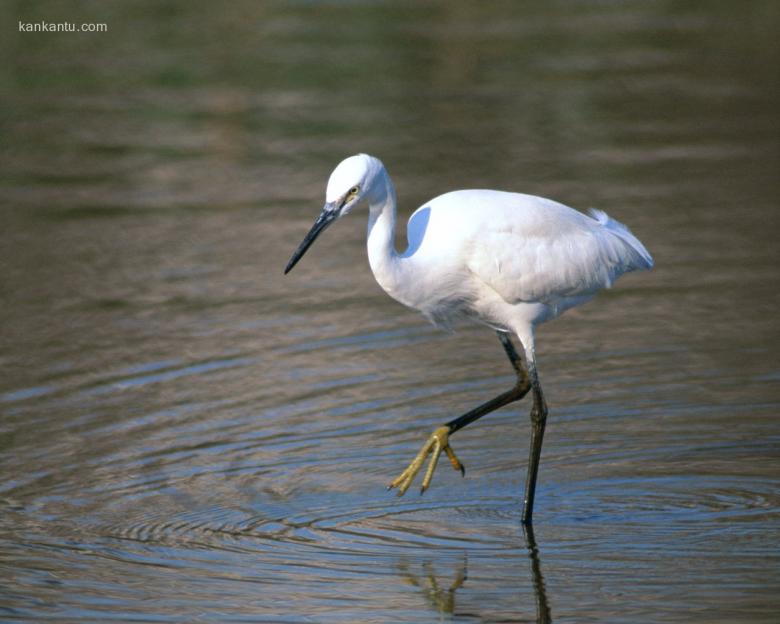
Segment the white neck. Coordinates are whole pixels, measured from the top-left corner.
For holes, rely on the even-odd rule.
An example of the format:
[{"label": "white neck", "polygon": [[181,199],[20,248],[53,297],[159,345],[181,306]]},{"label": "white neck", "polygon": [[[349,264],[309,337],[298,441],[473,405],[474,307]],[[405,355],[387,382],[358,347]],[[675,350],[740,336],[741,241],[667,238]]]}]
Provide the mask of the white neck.
[{"label": "white neck", "polygon": [[394,246],[396,214],[396,196],[394,186],[387,172],[383,168],[378,174],[373,186],[372,193],[368,198],[370,211],[368,225],[367,247],[370,266],[377,281],[384,290],[392,296],[396,282],[398,255]]}]

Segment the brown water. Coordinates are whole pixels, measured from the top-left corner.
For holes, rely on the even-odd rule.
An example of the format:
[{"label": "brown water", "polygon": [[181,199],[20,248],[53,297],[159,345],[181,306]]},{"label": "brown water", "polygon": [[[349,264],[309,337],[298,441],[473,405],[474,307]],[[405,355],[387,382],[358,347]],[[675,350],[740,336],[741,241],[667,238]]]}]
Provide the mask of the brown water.
[{"label": "brown water", "polygon": [[[2,344],[0,359],[0,617],[9,621],[408,622],[777,622],[780,603],[780,410],[778,201],[780,16],[777,2],[649,2],[590,3],[324,2],[205,3],[10,3],[3,5],[0,122]],[[469,469],[464,480],[442,463],[429,493],[398,498],[384,489],[435,426],[508,387],[512,373],[492,332],[468,325],[448,336],[389,299],[373,281],[364,255],[365,213],[356,213],[328,231],[288,277],[281,270],[320,209],[327,175],[342,157],[361,150],[383,158],[398,187],[402,218],[433,195],[459,187],[494,187],[549,196],[579,208],[597,206],[630,225],[657,259],[654,272],[627,276],[611,291],[538,331],[540,369],[550,407],[533,536],[525,537],[519,521],[528,439],[528,402],[501,410],[459,433],[452,443]],[[18,21],[107,22],[109,33],[16,33]]]}]

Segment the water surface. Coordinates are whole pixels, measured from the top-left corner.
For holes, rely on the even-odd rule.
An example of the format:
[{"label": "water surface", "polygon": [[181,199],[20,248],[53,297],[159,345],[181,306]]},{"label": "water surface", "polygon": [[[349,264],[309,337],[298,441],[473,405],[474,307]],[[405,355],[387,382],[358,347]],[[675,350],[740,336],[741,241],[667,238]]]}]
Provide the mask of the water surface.
[{"label": "water surface", "polygon": [[[0,165],[0,320],[0,617],[11,621],[514,622],[774,622],[780,605],[780,359],[778,355],[778,10],[774,2],[688,4],[657,2],[491,4],[446,2],[212,3],[9,3],[4,20],[106,22],[109,34],[12,33],[3,42]],[[501,410],[458,433],[452,443],[468,470],[464,480],[443,462],[427,495],[398,498],[384,490],[434,427],[507,388],[514,378],[497,340],[485,328],[466,326],[446,335],[388,298],[374,282],[364,254],[365,214],[357,212],[325,233],[289,276],[281,270],[320,209],[327,174],[341,158],[361,150],[382,157],[397,185],[402,221],[424,200],[455,187],[493,187],[549,196],[582,209],[595,205],[630,225],[657,259],[654,272],[623,277],[614,289],[538,331],[540,370],[550,409],[532,537],[521,530],[520,507],[528,440],[528,402]]]}]

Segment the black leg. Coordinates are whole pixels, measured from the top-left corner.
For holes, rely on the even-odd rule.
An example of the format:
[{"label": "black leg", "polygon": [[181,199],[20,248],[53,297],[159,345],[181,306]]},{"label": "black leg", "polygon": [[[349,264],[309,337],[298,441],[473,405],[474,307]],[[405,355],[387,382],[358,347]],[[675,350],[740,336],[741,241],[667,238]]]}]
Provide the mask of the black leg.
[{"label": "black leg", "polygon": [[522,518],[522,523],[527,526],[531,526],[537,478],[544,434],[547,414],[547,408],[535,370],[532,366],[531,371],[534,404],[530,413],[531,425],[531,439]]},{"label": "black leg", "polygon": [[532,345],[528,351],[528,370],[505,332],[496,332],[517,375],[517,380],[513,388],[503,393],[436,429],[404,472],[391,482],[387,489],[399,487],[399,496],[404,494],[430,454],[431,458],[421,486],[421,494],[428,488],[439,457],[442,451],[446,453],[454,468],[464,473],[464,468],[449,445],[449,436],[487,414],[497,409],[524,397],[532,389],[534,402],[530,413],[531,427],[531,438],[522,517],[522,523],[527,526],[531,525],[534,501],[546,420],[548,411],[536,370]]},{"label": "black leg", "polygon": [[497,332],[506,353],[517,375],[517,380],[513,388],[505,392],[436,429],[427,440],[418,454],[401,474],[389,484],[388,489],[398,487],[398,494],[402,495],[406,492],[415,476],[421,469],[427,457],[432,455],[422,482],[421,493],[428,488],[439,457],[442,451],[446,453],[454,468],[464,473],[464,468],[449,445],[449,436],[457,431],[487,414],[499,408],[524,397],[532,387],[531,378],[508,335],[503,332]]},{"label": "black leg", "polygon": [[517,375],[517,382],[513,388],[445,424],[451,434],[468,425],[485,415],[512,402],[519,400],[524,397],[531,388],[531,383],[527,372],[508,335],[504,332],[496,332]]}]

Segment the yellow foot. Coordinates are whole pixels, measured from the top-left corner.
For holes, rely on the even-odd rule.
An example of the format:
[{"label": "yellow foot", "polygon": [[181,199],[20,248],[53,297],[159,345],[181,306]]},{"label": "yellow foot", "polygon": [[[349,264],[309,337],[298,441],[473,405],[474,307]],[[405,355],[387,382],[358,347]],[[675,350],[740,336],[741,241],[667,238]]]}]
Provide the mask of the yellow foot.
[{"label": "yellow foot", "polygon": [[449,445],[449,428],[445,425],[436,429],[427,440],[418,454],[404,471],[388,485],[388,489],[398,487],[398,496],[402,495],[407,491],[416,475],[421,469],[427,457],[431,456],[421,487],[421,494],[427,490],[429,486],[440,455],[442,451],[446,453],[454,469],[459,471],[465,476],[465,469]]}]

